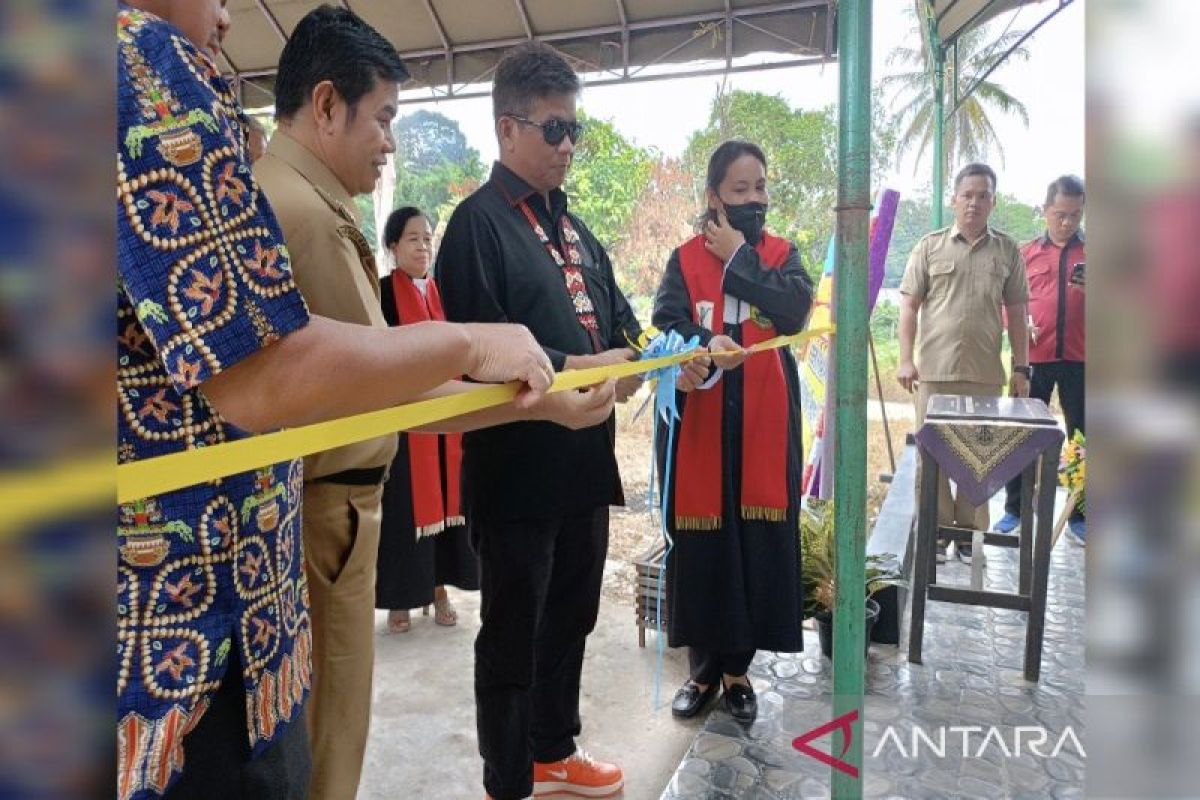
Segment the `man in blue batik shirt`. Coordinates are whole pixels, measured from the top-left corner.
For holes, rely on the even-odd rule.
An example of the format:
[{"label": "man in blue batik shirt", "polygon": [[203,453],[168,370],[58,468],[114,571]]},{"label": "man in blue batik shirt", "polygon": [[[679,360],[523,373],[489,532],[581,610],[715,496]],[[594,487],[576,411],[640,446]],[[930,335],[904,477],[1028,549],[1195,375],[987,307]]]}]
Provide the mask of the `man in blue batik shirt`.
[{"label": "man in blue batik shirt", "polygon": [[[449,380],[461,374],[489,382],[517,380],[527,384],[515,404],[446,422],[445,429],[463,429],[517,419],[547,419],[574,427],[593,425],[609,416],[613,400],[612,384],[582,393],[544,394],[554,376],[549,360],[524,327],[509,325],[475,326],[445,323],[376,330],[311,315],[292,280],[288,253],[274,215],[251,176],[239,105],[214,64],[230,20],[223,0],[140,0],[118,7],[118,219],[118,459],[127,462],[244,438],[255,432],[300,425],[464,390]],[[307,796],[309,757],[304,724],[298,724],[311,681],[308,602],[300,544],[302,465],[296,460],[124,504],[118,518],[118,799],[157,797],[286,798]]]}]

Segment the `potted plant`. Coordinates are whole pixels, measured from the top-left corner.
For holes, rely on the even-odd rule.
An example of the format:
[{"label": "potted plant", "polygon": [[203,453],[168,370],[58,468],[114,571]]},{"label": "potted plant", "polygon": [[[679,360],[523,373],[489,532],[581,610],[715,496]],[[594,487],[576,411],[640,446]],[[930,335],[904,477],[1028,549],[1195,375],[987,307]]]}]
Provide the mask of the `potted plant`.
[{"label": "potted plant", "polygon": [[[809,498],[801,513],[800,533],[802,578],[805,594],[805,616],[816,619],[822,654],[832,659],[833,647],[833,616],[836,593],[836,575],[833,501]],[[865,585],[866,607],[864,656],[869,647],[872,629],[879,614],[879,604],[870,596],[887,586],[904,583],[894,566],[896,559],[890,554],[866,555]]]}]

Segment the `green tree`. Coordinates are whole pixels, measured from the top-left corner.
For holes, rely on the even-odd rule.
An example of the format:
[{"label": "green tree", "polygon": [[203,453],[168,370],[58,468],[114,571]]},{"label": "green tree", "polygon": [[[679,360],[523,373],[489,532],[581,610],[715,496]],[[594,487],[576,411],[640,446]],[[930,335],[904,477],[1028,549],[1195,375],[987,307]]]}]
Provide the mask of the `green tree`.
[{"label": "green tree", "polygon": [[996,205],[989,219],[989,226],[1012,237],[1019,243],[1024,244],[1044,232],[1045,228],[1044,220],[1040,208],[1025,204],[1012,195],[1000,192],[997,197]]},{"label": "green tree", "polygon": [[571,209],[579,215],[605,248],[612,251],[625,234],[638,200],[649,181],[654,161],[650,152],[631,143],[618,132],[611,122],[594,118],[581,111],[577,117],[586,127],[577,147],[564,187],[571,199]]},{"label": "green tree", "polygon": [[[781,96],[738,90],[730,92],[719,91],[713,100],[708,125],[690,137],[683,159],[693,179],[698,208],[703,206],[705,176],[709,157],[721,142],[736,137],[758,144],[767,156],[770,203],[767,225],[772,232],[795,241],[808,268],[818,276],[834,226],[837,183],[837,109],[832,105],[819,110],[792,109]],[[894,138],[877,100],[874,113],[872,153],[872,175],[883,175],[890,162]]]},{"label": "green tree", "polygon": [[434,168],[447,161],[464,162],[479,158],[479,153],[469,146],[457,122],[440,113],[422,109],[397,119],[394,126],[398,149],[398,159],[406,169],[421,171]]},{"label": "green tree", "polygon": [[395,206],[413,205],[422,209],[436,228],[449,204],[450,210],[463,195],[463,187],[477,186],[483,177],[483,168],[478,151],[470,147],[457,122],[437,112],[421,110],[398,119],[394,124],[394,133],[397,139]]},{"label": "green tree", "polygon": [[882,342],[892,342],[897,338],[899,322],[899,307],[889,302],[878,302],[874,308],[870,320],[870,330],[875,339],[877,345]]},{"label": "green tree", "polygon": [[[902,198],[899,204],[895,223],[887,257],[884,286],[894,288],[899,286],[908,258],[918,241],[930,231],[931,210],[928,196],[913,198]],[[1044,232],[1044,221],[1038,208],[1024,203],[1014,196],[1002,192],[997,195],[996,205],[989,219],[989,226],[1006,234],[1023,244]],[[944,218],[948,225],[953,224],[954,216],[951,208],[945,207]]]},{"label": "green tree", "polygon": [[354,199],[361,224],[361,231],[368,242],[374,247],[378,241],[372,195],[358,195]]},{"label": "green tree", "polygon": [[[898,205],[896,218],[889,246],[885,269],[884,287],[894,288],[899,286],[909,255],[920,238],[930,232],[931,211],[928,198],[906,198],[902,197]],[[952,219],[952,215],[948,213],[945,219]]]},{"label": "green tree", "polygon": [[[907,13],[913,25],[906,44],[894,48],[886,59],[886,66],[896,70],[882,77],[881,87],[890,96],[895,126],[899,132],[899,152],[903,154],[916,146],[917,167],[932,143],[934,134],[934,91],[932,77],[933,63],[922,41],[920,23],[912,10]],[[1029,121],[1026,106],[999,84],[989,79],[979,84],[944,127],[945,174],[949,174],[950,164],[982,160],[994,151],[1004,163],[1004,150],[993,124],[993,114],[1015,115],[1028,127]],[[996,37],[993,26],[986,25],[969,31],[956,40],[957,58],[950,52],[943,69],[947,114],[951,110],[955,95],[962,97],[977,80],[1000,63],[1008,49],[1025,35],[1025,31],[1006,30]],[[1011,61],[1028,61],[1030,53],[1024,46],[1015,49],[1007,58]]]},{"label": "green tree", "polygon": [[694,196],[690,177],[678,159],[663,159],[653,164],[650,177],[638,201],[636,218],[631,219],[623,236],[610,253],[620,287],[639,313],[646,309],[658,286],[671,252],[694,234],[694,225],[699,207]]}]

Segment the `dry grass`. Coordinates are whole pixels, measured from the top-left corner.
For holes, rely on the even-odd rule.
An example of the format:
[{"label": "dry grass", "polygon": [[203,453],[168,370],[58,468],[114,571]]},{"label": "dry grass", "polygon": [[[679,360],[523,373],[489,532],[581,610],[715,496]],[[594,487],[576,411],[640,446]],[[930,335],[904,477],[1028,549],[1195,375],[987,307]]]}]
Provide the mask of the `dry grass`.
[{"label": "dry grass", "polygon": [[[880,480],[881,475],[890,475],[893,471],[889,459],[887,443],[882,422],[872,421],[868,423],[867,448],[867,510],[868,532],[891,485]],[[899,460],[903,452],[905,436],[912,431],[913,419],[890,419],[890,432],[895,459]]]},{"label": "dry grass", "polygon": [[[652,517],[647,504],[647,485],[651,470],[652,408],[648,408],[637,420],[630,420],[644,398],[644,389],[642,394],[618,409],[616,453],[625,491],[626,507],[612,509],[608,558],[620,567],[611,571],[603,591],[607,598],[632,607],[634,603],[633,582],[633,563],[661,538],[657,515]],[[883,426],[881,422],[869,422],[868,427],[867,481],[867,512],[868,528],[873,522],[890,485],[879,480],[879,475],[891,473]],[[896,457],[902,454],[905,435],[911,431],[912,420],[891,420],[891,436]]]}]

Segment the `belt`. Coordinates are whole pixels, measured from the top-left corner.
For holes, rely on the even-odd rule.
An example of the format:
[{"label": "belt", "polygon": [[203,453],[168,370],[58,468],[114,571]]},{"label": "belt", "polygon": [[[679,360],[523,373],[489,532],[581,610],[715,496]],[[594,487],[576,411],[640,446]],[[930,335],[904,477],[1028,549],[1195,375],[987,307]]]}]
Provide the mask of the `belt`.
[{"label": "belt", "polygon": [[347,470],[313,479],[312,483],[329,483],[354,486],[370,486],[382,484],[386,474],[387,466],[380,466],[373,468],[353,469]]}]

